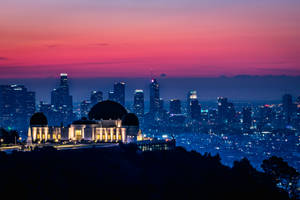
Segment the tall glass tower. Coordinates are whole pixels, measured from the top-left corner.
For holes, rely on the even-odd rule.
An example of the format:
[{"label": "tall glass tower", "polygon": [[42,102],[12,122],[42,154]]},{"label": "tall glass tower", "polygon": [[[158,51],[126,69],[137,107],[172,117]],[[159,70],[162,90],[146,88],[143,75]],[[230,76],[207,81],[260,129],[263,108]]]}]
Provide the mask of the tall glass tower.
[{"label": "tall glass tower", "polygon": [[124,106],[125,106],[125,83],[123,82],[118,82],[114,84],[114,95],[115,101],[119,103]]},{"label": "tall glass tower", "polygon": [[134,106],[133,104],[134,113],[140,118],[142,118],[144,115],[144,94],[143,90],[137,90],[139,89],[135,90],[134,95]]},{"label": "tall glass tower", "polygon": [[157,113],[159,111],[160,105],[160,98],[159,89],[159,85],[156,79],[152,79],[150,85],[150,107],[149,112],[152,113]]},{"label": "tall glass tower", "polygon": [[30,117],[34,114],[36,105],[35,100],[35,93],[27,90],[26,86],[20,85],[0,85],[0,127],[2,127],[9,130],[14,129],[21,131],[26,131]]},{"label": "tall glass tower", "polygon": [[55,119],[53,119],[54,124],[52,125],[60,125],[62,122],[65,126],[73,121],[73,102],[72,97],[69,93],[69,91],[68,78],[66,73],[61,73],[60,76],[60,82],[59,86],[52,91],[51,96],[51,102],[53,109],[53,111],[57,114]]},{"label": "tall glass tower", "polygon": [[91,104],[91,106],[93,106],[99,102],[103,101],[103,92],[99,91],[92,91],[90,98]]}]

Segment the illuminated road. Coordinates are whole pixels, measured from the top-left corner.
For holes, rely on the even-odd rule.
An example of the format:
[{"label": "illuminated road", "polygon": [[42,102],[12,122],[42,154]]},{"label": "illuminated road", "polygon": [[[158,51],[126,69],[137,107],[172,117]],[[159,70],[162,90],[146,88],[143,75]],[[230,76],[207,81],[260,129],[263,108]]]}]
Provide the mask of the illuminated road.
[{"label": "illuminated road", "polygon": [[[54,148],[55,148],[58,150],[68,150],[73,149],[90,148],[104,148],[115,147],[119,145],[120,144],[114,143],[102,143],[98,144],[94,143],[95,144],[71,144],[53,145]],[[23,146],[19,145],[13,145],[15,146],[10,146],[0,147],[0,151],[3,151],[7,153],[10,153],[15,150],[18,151],[29,151],[31,150],[27,148],[25,149],[21,147]],[[47,145],[47,144],[44,146],[52,146],[52,145]],[[39,147],[42,147],[44,145],[39,145]]]},{"label": "illuminated road", "polygon": [[58,145],[54,146],[56,149],[61,150],[78,149],[83,148],[102,148],[115,147],[119,145],[114,143],[113,144],[109,143],[107,144],[103,143],[101,144],[72,144]]},{"label": "illuminated road", "polygon": [[7,151],[20,150],[21,148],[21,146],[17,145],[12,146],[0,147],[0,151]]}]

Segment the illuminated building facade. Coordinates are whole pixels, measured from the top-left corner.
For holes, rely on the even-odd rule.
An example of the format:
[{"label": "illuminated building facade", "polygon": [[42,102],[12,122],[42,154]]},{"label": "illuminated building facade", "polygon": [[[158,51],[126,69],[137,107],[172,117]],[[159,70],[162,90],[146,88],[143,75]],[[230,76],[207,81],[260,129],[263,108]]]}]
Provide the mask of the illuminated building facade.
[{"label": "illuminated building facade", "polygon": [[70,125],[69,130],[68,139],[74,141],[88,140],[92,141],[107,142],[126,142],[126,128],[122,128],[122,121],[120,120],[106,120],[94,121],[86,119],[82,119],[74,122]]},{"label": "illuminated building facade", "polygon": [[48,126],[48,122],[46,117],[43,113],[39,112],[33,115],[30,120],[30,125],[28,129],[27,145],[31,145],[33,143],[39,143],[54,142],[58,142],[62,140],[64,138],[66,138],[65,130],[64,127],[50,127]]},{"label": "illuminated building facade", "polygon": [[88,115],[89,119],[85,118],[73,122],[68,128],[60,127],[49,127],[47,119],[43,113],[36,113],[31,117],[27,143],[30,145],[33,143],[40,143],[66,141],[74,141],[78,142],[83,141],[106,142],[116,143],[121,142],[126,143],[135,142],[142,139],[139,127],[139,121],[136,115],[132,113],[127,113],[126,109],[120,104],[109,100],[100,102],[93,106]]}]

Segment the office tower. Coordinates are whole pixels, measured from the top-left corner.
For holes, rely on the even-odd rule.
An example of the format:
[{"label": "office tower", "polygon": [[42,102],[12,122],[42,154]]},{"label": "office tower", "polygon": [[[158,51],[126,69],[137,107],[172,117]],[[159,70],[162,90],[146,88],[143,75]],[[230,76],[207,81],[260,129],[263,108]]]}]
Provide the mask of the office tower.
[{"label": "office tower", "polygon": [[291,117],[294,110],[294,105],[292,100],[292,96],[289,94],[285,94],[285,96],[284,94],[282,98],[283,110],[283,115],[285,123],[288,124],[291,122]]},{"label": "office tower", "polygon": [[227,104],[227,109],[226,107],[227,111],[226,116],[228,123],[232,123],[235,122],[236,115],[236,111],[233,103],[229,102]]},{"label": "office tower", "polygon": [[260,107],[259,116],[260,116],[260,120],[259,120],[261,125],[264,125],[272,122],[274,118],[275,114],[271,106],[269,105],[265,105]]},{"label": "office tower", "polygon": [[60,82],[59,86],[52,91],[51,96],[51,103],[53,107],[53,111],[57,114],[56,120],[55,118],[56,124],[54,125],[60,125],[61,122],[65,125],[66,125],[70,124],[73,120],[73,104],[72,97],[69,93],[69,88],[67,74],[65,73],[61,73],[60,76]]},{"label": "office tower", "polygon": [[296,106],[295,104],[297,111],[297,113],[299,113],[300,107],[300,96],[298,96],[296,100]]},{"label": "office tower", "polygon": [[39,112],[41,112],[48,118],[49,118],[48,113],[50,113],[52,111],[51,104],[48,104],[42,101],[40,101],[40,105],[39,103],[38,108]]},{"label": "office tower", "polygon": [[300,96],[298,96],[296,100],[296,104],[298,104],[299,106],[300,102]]},{"label": "office tower", "polygon": [[218,122],[221,123],[221,124],[226,122],[227,106],[228,101],[227,98],[219,97],[218,98]]},{"label": "office tower", "polygon": [[178,99],[171,99],[170,102],[170,114],[181,114],[181,101]]},{"label": "office tower", "polygon": [[190,91],[189,91],[187,95],[187,105],[188,111],[190,108],[190,102],[193,100],[197,99],[197,92],[194,90]]},{"label": "office tower", "polygon": [[250,129],[250,128],[252,125],[252,109],[248,107],[244,108],[243,108],[242,114],[243,122],[243,128],[246,129]]},{"label": "office tower", "polygon": [[299,120],[299,124],[298,122],[300,128],[300,96],[299,96],[296,101],[296,109],[297,117]]},{"label": "office tower", "polygon": [[52,118],[53,119],[54,118],[53,114],[52,105],[44,102],[42,101],[40,101],[40,104],[38,106],[38,111],[42,113],[46,116],[48,120],[48,124],[50,125],[54,125],[53,122]]},{"label": "office tower", "polygon": [[144,115],[144,94],[143,90],[137,90],[139,89],[135,90],[134,95],[134,106],[133,104],[134,113],[139,117],[137,118],[142,118]]},{"label": "office tower", "polygon": [[165,99],[161,98],[159,100],[159,107],[158,111],[163,111],[164,109],[164,100]]},{"label": "office tower", "polygon": [[0,88],[0,126],[6,129],[14,129],[22,131],[26,131],[30,117],[34,114],[35,110],[35,93],[28,91],[26,87],[22,85],[1,85]]},{"label": "office tower", "polygon": [[27,116],[28,118],[32,116],[32,113],[35,113],[36,107],[36,103],[35,92],[28,91],[26,95],[25,94],[26,98],[24,99],[25,101],[26,110]]},{"label": "office tower", "polygon": [[228,103],[228,99],[223,97],[218,97],[218,123],[223,124],[225,124],[235,122],[236,117],[236,113],[235,108],[233,103],[229,102]]},{"label": "office tower", "polygon": [[108,96],[108,100],[113,101],[115,101],[115,98],[114,91],[109,91]]},{"label": "office tower", "polygon": [[87,119],[88,115],[88,114],[91,108],[91,102],[86,100],[85,100],[81,102],[80,107],[80,112],[81,118],[86,117]]},{"label": "office tower", "polygon": [[217,113],[217,109],[210,109],[208,112],[208,120],[209,124],[216,124],[217,122],[218,117]]},{"label": "office tower", "polygon": [[116,102],[121,104],[121,105],[125,106],[125,83],[123,82],[118,82],[114,84],[114,97]]},{"label": "office tower", "polygon": [[196,99],[192,99],[190,102],[190,115],[191,119],[196,120],[200,120],[201,118],[201,107],[198,100]]},{"label": "office tower", "polygon": [[156,79],[152,79],[150,85],[150,107],[149,112],[154,114],[158,112],[160,107],[160,98],[159,89],[159,85]]},{"label": "office tower", "polygon": [[99,102],[103,101],[103,93],[100,91],[92,91],[90,98],[91,106],[93,106]]}]

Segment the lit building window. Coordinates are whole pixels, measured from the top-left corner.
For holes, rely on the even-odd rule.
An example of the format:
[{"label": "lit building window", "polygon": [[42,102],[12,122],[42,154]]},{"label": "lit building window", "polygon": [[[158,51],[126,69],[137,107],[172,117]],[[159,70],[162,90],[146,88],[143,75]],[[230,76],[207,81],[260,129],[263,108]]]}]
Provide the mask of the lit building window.
[{"label": "lit building window", "polygon": [[75,139],[77,140],[81,140],[82,138],[82,134],[81,130],[75,130]]}]

